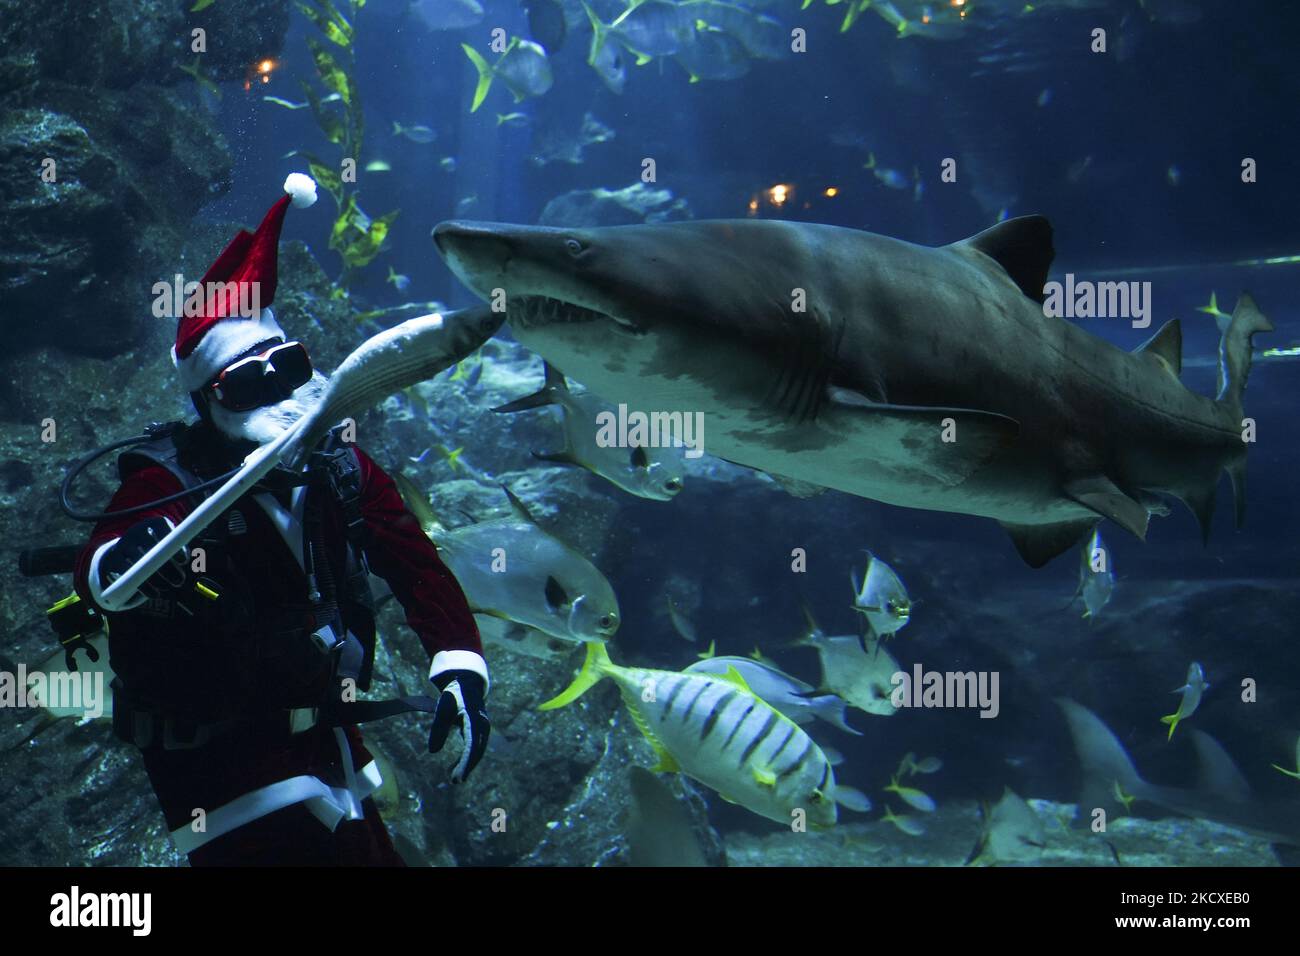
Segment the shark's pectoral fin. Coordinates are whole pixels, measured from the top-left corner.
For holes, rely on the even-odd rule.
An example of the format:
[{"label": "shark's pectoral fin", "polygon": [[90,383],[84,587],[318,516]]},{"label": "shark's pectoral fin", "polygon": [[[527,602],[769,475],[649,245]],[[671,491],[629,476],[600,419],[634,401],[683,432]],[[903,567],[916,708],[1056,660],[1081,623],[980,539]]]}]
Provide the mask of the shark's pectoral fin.
[{"label": "shark's pectoral fin", "polygon": [[877,464],[902,476],[928,477],[949,486],[958,485],[1018,437],[1020,426],[1016,420],[1000,414],[972,409],[897,405],[874,403],[841,388],[832,391],[832,403],[871,443],[871,453]]},{"label": "shark's pectoral fin", "polygon": [[1120,525],[1140,539],[1145,540],[1149,516],[1146,506],[1123,492],[1111,481],[1103,476],[1096,476],[1088,478],[1071,480],[1063,488],[1067,496]]},{"label": "shark's pectoral fin", "polygon": [[1041,525],[1017,525],[1001,523],[1009,535],[1023,560],[1033,568],[1040,568],[1059,555],[1077,546],[1095,527],[1097,521],[1090,519]]}]

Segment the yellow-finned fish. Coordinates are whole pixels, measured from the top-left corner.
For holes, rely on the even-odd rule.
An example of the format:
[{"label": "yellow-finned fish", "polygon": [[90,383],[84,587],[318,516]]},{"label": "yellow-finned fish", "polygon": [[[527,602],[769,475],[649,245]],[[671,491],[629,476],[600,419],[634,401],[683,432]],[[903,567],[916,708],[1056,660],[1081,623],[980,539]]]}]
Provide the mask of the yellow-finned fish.
[{"label": "yellow-finned fish", "polygon": [[792,645],[814,647],[820,659],[822,674],[817,690],[818,694],[835,694],[850,706],[878,716],[891,716],[897,712],[892,701],[894,686],[892,678],[900,669],[897,661],[882,645],[882,639],[870,633],[864,639],[854,635],[827,636],[817,624],[806,605],[804,611],[808,629]]},{"label": "yellow-finned fish", "polygon": [[511,515],[447,530],[437,519],[427,497],[403,474],[393,476],[404,501],[438,549],[441,558],[458,581],[473,611],[522,624],[564,641],[609,641],[620,626],[618,600],[606,576],[579,552],[541,528],[525,506],[508,488],[502,487],[511,505]]},{"label": "yellow-finned fish", "polygon": [[1209,686],[1201,666],[1198,662],[1192,662],[1189,667],[1185,684],[1172,692],[1182,694],[1177,710],[1172,714],[1161,717],[1161,722],[1169,726],[1167,739],[1171,739],[1179,723],[1192,715],[1198,707],[1205,691]]},{"label": "yellow-finned fish", "polygon": [[659,757],[656,772],[680,772],[718,792],[722,797],[768,819],[789,825],[802,810],[809,826],[828,827],[837,823],[837,803],[865,813],[871,804],[861,792],[836,785],[831,764],[819,746],[792,721],[755,694],[734,669],[724,674],[684,673],[614,665],[605,644],[588,644],[585,664],[571,685],[563,693],[541,705],[542,711],[566,707],[606,677],[613,678],[633,719]]},{"label": "yellow-finned fish", "polygon": [[534,452],[534,458],[553,463],[575,465],[586,469],[638,497],[662,501],[672,500],[683,487],[682,465],[676,455],[664,449],[636,446],[631,448],[605,447],[598,442],[598,415],[609,408],[591,392],[571,392],[563,375],[546,362],[544,387],[537,392],[493,409],[497,413],[510,413],[553,405],[563,409],[565,448],[557,453],[546,454]]}]

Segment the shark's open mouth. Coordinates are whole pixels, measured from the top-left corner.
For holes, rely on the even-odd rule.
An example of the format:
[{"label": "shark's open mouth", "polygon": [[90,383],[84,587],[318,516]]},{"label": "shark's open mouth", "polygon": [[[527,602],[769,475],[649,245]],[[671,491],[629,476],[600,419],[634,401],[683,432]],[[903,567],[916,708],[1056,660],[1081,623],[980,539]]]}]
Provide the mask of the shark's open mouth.
[{"label": "shark's open mouth", "polygon": [[613,322],[625,331],[635,334],[642,334],[643,330],[634,322],[623,317],[586,308],[563,300],[538,295],[510,296],[507,302],[507,320],[514,326],[522,328],[540,327],[565,323],[584,323],[604,321]]}]

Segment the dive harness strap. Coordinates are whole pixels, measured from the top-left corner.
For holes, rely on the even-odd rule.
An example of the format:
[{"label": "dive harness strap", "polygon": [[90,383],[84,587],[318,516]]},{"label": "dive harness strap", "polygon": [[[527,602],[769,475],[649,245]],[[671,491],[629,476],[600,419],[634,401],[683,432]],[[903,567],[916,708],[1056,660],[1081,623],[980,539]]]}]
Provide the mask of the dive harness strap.
[{"label": "dive harness strap", "polygon": [[310,729],[322,723],[331,728],[359,724],[414,712],[433,713],[437,702],[426,694],[379,700],[365,700],[335,703],[323,708],[301,708],[277,710],[266,714],[204,722],[133,707],[120,691],[120,682],[114,681],[114,733],[121,739],[141,749],[187,750],[202,747],[214,739],[240,728],[263,732],[270,736],[288,737]]}]

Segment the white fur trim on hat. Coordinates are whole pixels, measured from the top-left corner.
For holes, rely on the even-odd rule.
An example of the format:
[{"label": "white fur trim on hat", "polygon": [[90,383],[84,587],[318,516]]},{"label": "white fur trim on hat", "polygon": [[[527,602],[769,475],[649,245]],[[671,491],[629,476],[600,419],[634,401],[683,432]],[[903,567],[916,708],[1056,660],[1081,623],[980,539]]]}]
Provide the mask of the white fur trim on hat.
[{"label": "white fur trim on hat", "polygon": [[292,206],[299,209],[308,208],[317,201],[317,184],[311,177],[305,174],[295,172],[288,175],[283,188],[292,198]]},{"label": "white fur trim on hat", "polygon": [[199,390],[238,357],[262,342],[276,338],[288,340],[276,321],[270,307],[261,308],[259,319],[225,318],[209,328],[191,354],[185,360],[178,360],[173,346],[172,358],[177,367],[183,388],[188,392]]}]

